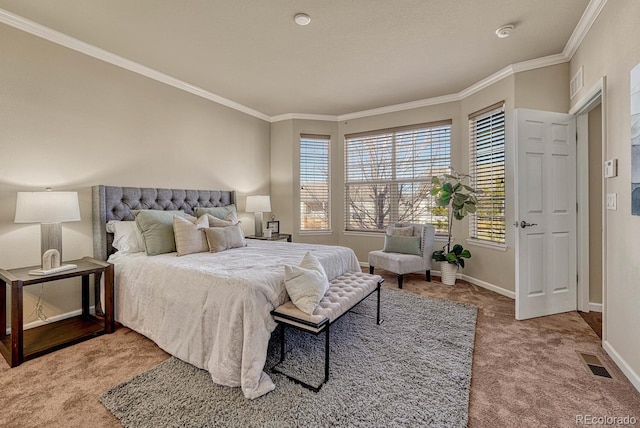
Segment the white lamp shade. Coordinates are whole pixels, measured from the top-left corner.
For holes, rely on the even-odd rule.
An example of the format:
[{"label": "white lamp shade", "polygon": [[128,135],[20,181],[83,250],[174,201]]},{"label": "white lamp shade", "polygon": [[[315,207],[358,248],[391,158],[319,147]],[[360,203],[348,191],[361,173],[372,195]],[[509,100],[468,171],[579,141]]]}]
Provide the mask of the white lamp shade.
[{"label": "white lamp shade", "polygon": [[79,205],[77,192],[48,192],[18,192],[16,206],[15,223],[55,223],[75,221],[80,221],[80,216]]},{"label": "white lamp shade", "polygon": [[257,196],[247,196],[246,205],[246,212],[271,212],[270,196],[255,195]]}]

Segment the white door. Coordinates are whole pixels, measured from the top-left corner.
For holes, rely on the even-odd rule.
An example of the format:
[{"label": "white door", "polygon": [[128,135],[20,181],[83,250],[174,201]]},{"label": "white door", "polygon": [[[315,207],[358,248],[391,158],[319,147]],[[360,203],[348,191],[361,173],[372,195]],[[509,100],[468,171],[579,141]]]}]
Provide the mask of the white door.
[{"label": "white door", "polygon": [[517,234],[516,243],[516,319],[520,320],[576,310],[577,306],[576,217],[576,121],[574,115],[524,109],[516,109],[516,220]]}]

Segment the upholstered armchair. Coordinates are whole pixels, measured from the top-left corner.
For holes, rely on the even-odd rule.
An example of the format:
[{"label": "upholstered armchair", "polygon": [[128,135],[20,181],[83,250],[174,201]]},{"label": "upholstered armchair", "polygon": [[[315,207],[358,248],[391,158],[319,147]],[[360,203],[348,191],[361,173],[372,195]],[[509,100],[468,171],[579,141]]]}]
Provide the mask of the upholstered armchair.
[{"label": "upholstered armchair", "polygon": [[435,233],[434,225],[412,224],[405,224],[388,228],[385,237],[385,244],[383,249],[369,252],[368,258],[369,272],[373,275],[375,267],[377,267],[397,274],[398,287],[402,288],[404,274],[416,272],[425,272],[427,282],[432,280],[430,274]]}]

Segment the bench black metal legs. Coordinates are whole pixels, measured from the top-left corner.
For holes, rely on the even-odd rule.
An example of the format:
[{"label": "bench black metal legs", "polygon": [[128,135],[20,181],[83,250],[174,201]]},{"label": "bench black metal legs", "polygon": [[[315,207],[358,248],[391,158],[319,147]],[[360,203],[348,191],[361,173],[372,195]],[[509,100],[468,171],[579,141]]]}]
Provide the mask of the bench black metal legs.
[{"label": "bench black metal legs", "polygon": [[[280,360],[271,369],[272,372],[284,375],[289,379],[302,386],[317,393],[329,379],[330,347],[330,327],[332,323],[326,318],[317,324],[313,324],[306,321],[280,315],[281,319],[277,320],[281,327],[280,338]],[[287,374],[279,370],[278,367],[285,359],[286,349],[286,327],[291,327],[304,332],[312,334],[316,336],[324,332],[325,336],[324,376],[323,381],[317,386],[311,385],[301,380]],[[364,297],[351,308],[333,321],[336,321],[372,294],[377,291],[376,325],[380,325],[383,321],[380,313],[381,291],[382,279],[377,283],[377,287]]]},{"label": "bench black metal legs", "polygon": [[[285,360],[285,337],[287,324],[281,323],[280,344],[280,360],[276,365],[272,367],[271,371],[285,376],[292,381],[314,392],[319,392],[322,387],[329,379],[330,332],[330,323],[327,322],[325,328],[319,332],[315,334],[316,336],[323,332],[325,333],[325,345],[324,378],[320,385],[316,386],[311,385],[301,380],[291,376],[281,371],[277,367]],[[290,326],[302,331],[314,334],[308,330],[289,325]]]}]

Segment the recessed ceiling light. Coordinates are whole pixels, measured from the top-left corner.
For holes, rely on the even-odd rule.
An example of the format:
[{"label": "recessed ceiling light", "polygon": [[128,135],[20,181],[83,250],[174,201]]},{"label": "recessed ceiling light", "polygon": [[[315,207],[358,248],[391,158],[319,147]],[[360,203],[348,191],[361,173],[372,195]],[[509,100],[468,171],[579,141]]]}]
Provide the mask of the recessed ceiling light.
[{"label": "recessed ceiling light", "polygon": [[500,38],[505,38],[509,37],[514,29],[515,28],[513,24],[508,24],[499,28],[495,31],[496,35]]},{"label": "recessed ceiling light", "polygon": [[294,20],[297,24],[301,26],[305,26],[309,24],[311,20],[310,16],[304,13],[299,13],[294,16]]}]

